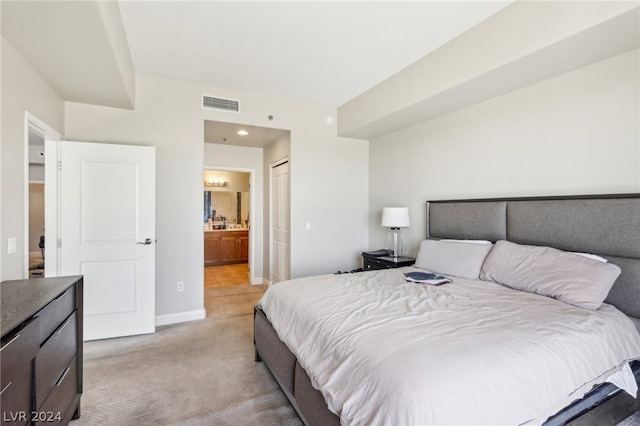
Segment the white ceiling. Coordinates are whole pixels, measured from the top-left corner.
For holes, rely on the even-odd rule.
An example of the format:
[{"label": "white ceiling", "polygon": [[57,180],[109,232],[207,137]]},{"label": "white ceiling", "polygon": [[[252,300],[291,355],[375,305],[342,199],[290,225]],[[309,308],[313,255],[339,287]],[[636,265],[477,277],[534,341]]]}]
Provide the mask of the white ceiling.
[{"label": "white ceiling", "polygon": [[1,0],[1,28],[3,37],[41,74],[62,97],[68,101],[131,109],[134,105],[134,91],[135,77],[133,65],[117,3],[112,1],[21,1]]},{"label": "white ceiling", "polygon": [[280,96],[338,107],[392,75],[508,5],[513,1],[301,1],[211,1],[120,1],[120,10],[135,69],[138,72],[242,91]]},{"label": "white ceiling", "polygon": [[[245,92],[258,93],[338,107],[426,55],[510,4],[514,0],[430,1],[223,1],[211,0],[189,1],[143,0],[101,1],[97,0],[67,1],[52,0],[30,1],[1,0],[2,34],[67,101],[123,108],[136,108],[133,94],[134,72],[149,74]],[[245,146],[263,146],[282,135],[265,134],[256,128],[248,138],[238,138],[233,127],[211,122],[205,124],[208,142],[237,144]]]},{"label": "white ceiling", "polygon": [[[291,131],[271,128],[230,123],[209,120],[205,120],[204,125],[204,142],[209,143],[249,147],[262,148],[274,141],[288,135]],[[246,135],[240,135],[236,132],[243,130],[249,133]]]}]

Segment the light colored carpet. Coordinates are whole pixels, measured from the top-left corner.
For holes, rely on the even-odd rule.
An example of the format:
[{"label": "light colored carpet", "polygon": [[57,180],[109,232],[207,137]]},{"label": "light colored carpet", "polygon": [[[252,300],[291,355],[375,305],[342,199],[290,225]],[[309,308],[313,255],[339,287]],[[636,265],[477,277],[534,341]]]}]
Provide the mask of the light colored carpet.
[{"label": "light colored carpet", "polygon": [[254,361],[252,317],[252,307],[262,293],[247,285],[235,290],[221,289],[221,293],[207,292],[208,319],[158,328],[156,334],[86,342],[84,346],[84,383],[80,419],[71,422],[71,426],[108,425],[283,425],[299,426],[301,422],[264,365]]},{"label": "light colored carpet", "polygon": [[618,424],[617,426],[640,426],[640,412],[637,412],[632,415]]}]

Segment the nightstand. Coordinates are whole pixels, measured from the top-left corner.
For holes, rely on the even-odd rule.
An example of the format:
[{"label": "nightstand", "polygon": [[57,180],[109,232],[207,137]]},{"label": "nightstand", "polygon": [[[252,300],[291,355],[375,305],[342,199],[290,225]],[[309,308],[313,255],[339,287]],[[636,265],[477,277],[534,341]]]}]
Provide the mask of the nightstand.
[{"label": "nightstand", "polygon": [[402,257],[380,256],[378,257],[365,255],[364,253],[362,254],[363,260],[363,268],[365,271],[370,270],[387,269],[413,265],[415,262],[415,258],[406,257]]}]

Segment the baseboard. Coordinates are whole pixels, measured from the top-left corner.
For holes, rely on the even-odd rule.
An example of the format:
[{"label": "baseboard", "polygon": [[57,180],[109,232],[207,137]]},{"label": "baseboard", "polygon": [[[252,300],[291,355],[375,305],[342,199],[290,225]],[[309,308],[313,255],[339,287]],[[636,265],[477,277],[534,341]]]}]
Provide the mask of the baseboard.
[{"label": "baseboard", "polygon": [[160,326],[173,324],[191,321],[198,320],[206,318],[206,312],[205,309],[195,310],[171,314],[161,315],[156,316],[156,326]]},{"label": "baseboard", "polygon": [[267,283],[267,281],[262,277],[253,277],[253,278],[251,281],[251,285],[262,285]]}]

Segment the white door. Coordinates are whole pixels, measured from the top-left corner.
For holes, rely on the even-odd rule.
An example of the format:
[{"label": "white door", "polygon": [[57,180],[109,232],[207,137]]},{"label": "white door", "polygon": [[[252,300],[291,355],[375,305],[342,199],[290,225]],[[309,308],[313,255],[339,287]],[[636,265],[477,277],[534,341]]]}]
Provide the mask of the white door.
[{"label": "white door", "polygon": [[278,282],[290,279],[290,197],[289,162],[283,162],[272,167],[273,185],[272,191],[273,213],[273,278],[274,282]]},{"label": "white door", "polygon": [[61,142],[60,207],[60,275],[73,275],[80,274],[84,276],[84,340],[90,340],[155,332],[155,147],[75,142]]}]

